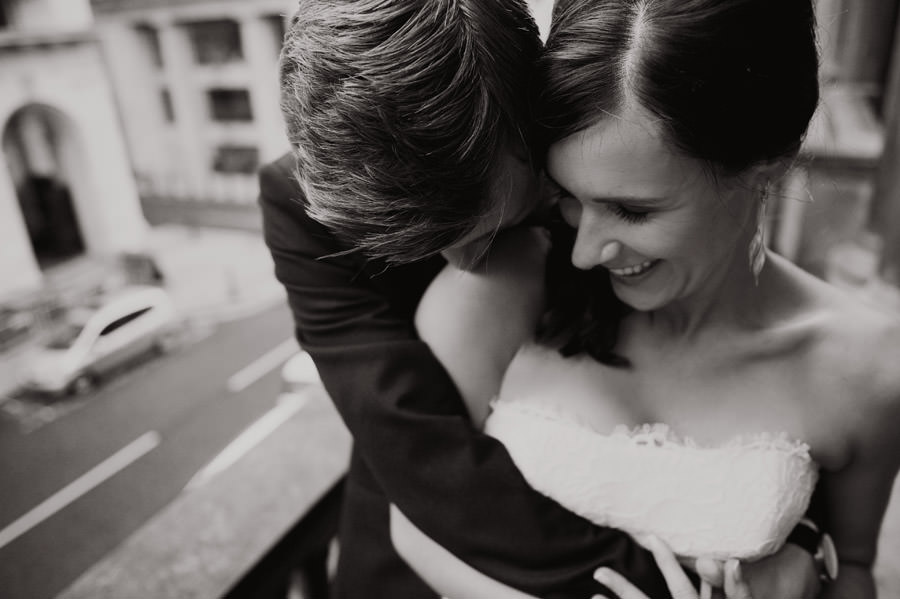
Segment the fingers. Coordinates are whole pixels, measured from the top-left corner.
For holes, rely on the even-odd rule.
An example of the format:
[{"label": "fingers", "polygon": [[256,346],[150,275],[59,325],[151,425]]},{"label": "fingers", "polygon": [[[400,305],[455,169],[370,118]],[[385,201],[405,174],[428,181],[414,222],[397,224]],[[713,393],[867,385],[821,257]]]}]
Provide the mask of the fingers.
[{"label": "fingers", "polygon": [[740,561],[736,559],[731,559],[726,562],[724,569],[724,589],[727,599],[752,599],[750,589],[743,577]]},{"label": "fingers", "polygon": [[[724,564],[715,560],[702,558],[696,561],[697,572],[705,582],[704,587],[704,597],[711,596],[712,586],[724,588],[726,599],[753,599],[748,585],[744,580],[740,560],[730,560]],[[651,538],[648,543],[659,568],[665,579],[673,599],[698,599],[697,591],[672,552],[663,542],[656,538]],[[606,568],[600,568],[595,573],[595,578],[622,599],[649,599],[646,595],[617,572]],[[604,599],[599,594],[591,599]]]},{"label": "fingers", "polygon": [[752,599],[749,585],[744,579],[740,561],[735,559],[723,562],[709,558],[698,558],[695,563],[695,567],[698,574],[705,583],[724,590],[726,599]]},{"label": "fingers", "polygon": [[668,586],[673,599],[697,599],[698,595],[692,583],[681,567],[671,550],[658,538],[652,537],[649,544],[651,550]]},{"label": "fingers", "polygon": [[710,558],[698,558],[695,563],[695,569],[700,578],[714,587],[721,588],[724,586],[724,562]]},{"label": "fingers", "polygon": [[607,568],[600,568],[595,573],[594,578],[614,593],[621,599],[650,599],[642,591],[633,585],[619,573]]}]

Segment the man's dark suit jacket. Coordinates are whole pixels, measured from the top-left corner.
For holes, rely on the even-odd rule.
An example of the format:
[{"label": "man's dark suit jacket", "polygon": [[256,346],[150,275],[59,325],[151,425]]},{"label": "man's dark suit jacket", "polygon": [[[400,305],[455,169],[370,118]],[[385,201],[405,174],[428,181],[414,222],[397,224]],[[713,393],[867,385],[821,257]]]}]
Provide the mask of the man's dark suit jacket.
[{"label": "man's dark suit jacket", "polygon": [[388,502],[394,503],[426,534],[487,575],[540,597],[585,599],[605,589],[592,579],[593,570],[603,564],[623,573],[652,597],[669,596],[651,556],[622,532],[594,526],[529,487],[500,443],[474,429],[452,381],[414,330],[413,314],[424,289],[444,263],[438,258],[407,266],[389,268],[355,254],[327,257],[346,249],[324,227],[306,216],[302,192],[293,177],[293,158],[288,155],[260,169],[260,185],[265,237],[274,259],[276,276],[286,288],[299,343],[313,357],[325,386],[353,436],[354,443],[340,530],[341,554],[336,585],[338,598],[383,597],[393,599],[435,597],[393,551],[388,535]]}]

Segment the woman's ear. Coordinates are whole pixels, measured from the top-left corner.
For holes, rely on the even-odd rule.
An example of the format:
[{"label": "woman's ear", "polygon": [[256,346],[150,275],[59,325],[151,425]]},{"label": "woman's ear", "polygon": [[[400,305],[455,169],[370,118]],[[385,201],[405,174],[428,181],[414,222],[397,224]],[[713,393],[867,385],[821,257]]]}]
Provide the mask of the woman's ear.
[{"label": "woman's ear", "polygon": [[792,167],[795,161],[782,158],[778,158],[759,163],[750,168],[748,173],[749,181],[753,187],[762,190],[773,184],[777,184],[787,173]]}]

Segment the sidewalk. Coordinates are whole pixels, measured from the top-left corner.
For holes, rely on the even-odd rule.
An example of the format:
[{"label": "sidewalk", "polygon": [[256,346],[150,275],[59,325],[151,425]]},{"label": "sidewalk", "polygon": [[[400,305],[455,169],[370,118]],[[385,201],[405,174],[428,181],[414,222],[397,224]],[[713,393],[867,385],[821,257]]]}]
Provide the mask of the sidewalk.
[{"label": "sidewalk", "polygon": [[[323,388],[310,384],[291,399],[279,404],[276,410],[288,407],[288,418],[227,468],[198,485],[191,485],[58,595],[56,599],[190,598],[223,597],[242,583],[249,586],[233,594],[239,597],[253,596],[253,581],[272,588],[272,579],[287,580],[289,571],[325,549],[336,525],[339,494],[330,492],[346,470],[351,446],[350,436]],[[325,515],[318,506],[325,495],[331,498]]]},{"label": "sidewalk", "polygon": [[[223,229],[197,228],[168,224],[154,227],[150,230],[147,251],[155,260],[164,278],[164,288],[170,293],[185,329],[206,327],[251,315],[285,301],[284,290],[274,277],[272,260],[259,232]],[[50,269],[45,274],[44,291],[57,298],[64,304],[101,289],[111,290],[128,283],[122,262],[115,259],[84,256]],[[0,402],[17,387],[17,376],[28,350],[40,340],[33,338],[0,354]]]},{"label": "sidewalk", "polygon": [[150,237],[149,251],[155,258],[165,278],[165,286],[183,318],[192,323],[217,323],[251,315],[285,300],[284,290],[274,277],[272,259],[259,233],[224,229],[190,228],[179,225],[162,225],[154,228]]}]

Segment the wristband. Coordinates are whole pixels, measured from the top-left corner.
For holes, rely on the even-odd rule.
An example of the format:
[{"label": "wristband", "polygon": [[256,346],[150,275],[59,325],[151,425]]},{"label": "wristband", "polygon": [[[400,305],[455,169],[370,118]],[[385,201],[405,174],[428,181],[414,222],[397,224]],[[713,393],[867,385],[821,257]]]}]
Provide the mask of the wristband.
[{"label": "wristband", "polygon": [[803,518],[792,531],[785,542],[794,544],[807,551],[812,556],[820,578],[823,584],[830,583],[837,578],[839,570],[837,551],[830,535],[820,530],[816,524],[807,518]]}]

